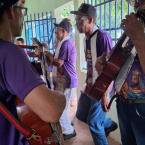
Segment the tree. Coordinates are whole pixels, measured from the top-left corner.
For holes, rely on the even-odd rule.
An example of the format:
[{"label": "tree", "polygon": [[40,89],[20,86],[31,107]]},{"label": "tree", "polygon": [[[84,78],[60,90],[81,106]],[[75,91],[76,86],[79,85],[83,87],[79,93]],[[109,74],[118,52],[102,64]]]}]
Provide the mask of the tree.
[{"label": "tree", "polygon": [[72,26],[74,27],[75,23],[74,17],[75,16],[71,17],[73,15],[70,15],[70,11],[74,11],[74,5],[73,4],[61,10],[61,17],[62,19],[67,17],[67,18],[71,19]]}]

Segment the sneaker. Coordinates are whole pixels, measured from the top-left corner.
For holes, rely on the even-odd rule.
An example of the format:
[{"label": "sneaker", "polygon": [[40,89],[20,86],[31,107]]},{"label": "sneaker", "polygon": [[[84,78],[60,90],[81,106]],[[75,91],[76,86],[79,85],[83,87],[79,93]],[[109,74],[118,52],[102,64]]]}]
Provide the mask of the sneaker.
[{"label": "sneaker", "polygon": [[72,138],[76,136],[76,133],[74,129],[74,132],[70,134],[63,134],[64,140],[67,140]]},{"label": "sneaker", "polygon": [[109,128],[105,128],[105,133],[107,138],[108,137],[110,133],[111,132],[117,129],[118,127],[117,123],[113,121],[112,122],[112,123],[110,127]]}]

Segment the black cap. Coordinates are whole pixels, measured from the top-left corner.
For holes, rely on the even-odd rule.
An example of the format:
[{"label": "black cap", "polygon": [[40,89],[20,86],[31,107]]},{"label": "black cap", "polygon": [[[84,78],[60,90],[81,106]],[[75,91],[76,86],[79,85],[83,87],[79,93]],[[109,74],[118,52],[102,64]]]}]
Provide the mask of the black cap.
[{"label": "black cap", "polygon": [[8,8],[20,0],[0,0],[0,13],[1,13]]},{"label": "black cap", "polygon": [[82,4],[81,5],[78,10],[79,11],[72,11],[69,13],[73,14],[78,15],[76,14],[90,17],[92,17],[95,21],[96,17],[96,10],[93,6],[89,4],[84,3]]},{"label": "black cap", "polygon": [[64,29],[65,29],[69,34],[72,29],[72,26],[70,22],[66,20],[62,20],[59,24],[54,23],[55,26],[57,27],[58,26]]}]

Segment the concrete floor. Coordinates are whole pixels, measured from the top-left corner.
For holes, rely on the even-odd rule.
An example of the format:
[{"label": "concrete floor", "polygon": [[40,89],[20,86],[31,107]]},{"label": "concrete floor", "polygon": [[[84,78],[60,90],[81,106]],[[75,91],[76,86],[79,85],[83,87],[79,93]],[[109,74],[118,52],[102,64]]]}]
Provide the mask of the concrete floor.
[{"label": "concrete floor", "polygon": [[[67,111],[68,116],[70,119],[71,120],[72,120],[74,124],[74,128],[77,134],[77,136],[76,137],[69,140],[66,140],[64,145],[94,145],[92,137],[87,124],[84,123],[78,120],[75,116],[76,111],[77,107],[76,106],[74,107],[69,107],[68,112]],[[113,138],[109,137],[107,139],[109,145],[122,145],[120,144],[112,139]]]}]

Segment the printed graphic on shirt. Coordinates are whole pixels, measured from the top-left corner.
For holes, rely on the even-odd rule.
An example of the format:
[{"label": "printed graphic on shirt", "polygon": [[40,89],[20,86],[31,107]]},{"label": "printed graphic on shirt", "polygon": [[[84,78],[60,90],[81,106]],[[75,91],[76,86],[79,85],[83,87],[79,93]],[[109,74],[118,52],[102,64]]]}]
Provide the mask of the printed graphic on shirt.
[{"label": "printed graphic on shirt", "polygon": [[87,49],[87,59],[92,59],[91,52],[91,50],[89,49]]},{"label": "printed graphic on shirt", "polygon": [[126,81],[122,87],[120,94],[121,92],[121,96],[122,94],[125,98],[126,99],[140,99],[145,98],[145,89],[144,78],[142,74],[142,73],[137,70],[133,70],[135,71],[131,71],[131,73],[132,75],[127,76],[131,78],[127,78],[127,80],[132,80],[131,81],[131,83],[128,83],[128,81]]},{"label": "printed graphic on shirt", "polygon": [[93,83],[92,82],[92,59],[91,50],[89,49],[87,49],[87,54],[86,52],[87,56],[87,77],[86,82],[89,84]]},{"label": "printed graphic on shirt", "polygon": [[57,73],[58,77],[63,79],[66,80],[67,88],[70,88],[71,86],[71,79],[64,67],[65,66],[60,66],[62,67],[58,68],[58,72]]}]

